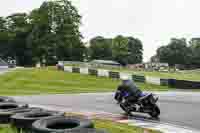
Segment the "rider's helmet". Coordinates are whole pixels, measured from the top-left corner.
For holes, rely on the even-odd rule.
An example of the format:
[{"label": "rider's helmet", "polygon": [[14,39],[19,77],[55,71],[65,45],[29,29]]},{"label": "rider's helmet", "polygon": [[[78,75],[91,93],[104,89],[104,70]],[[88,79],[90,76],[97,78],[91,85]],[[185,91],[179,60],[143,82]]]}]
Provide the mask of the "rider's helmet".
[{"label": "rider's helmet", "polygon": [[129,82],[131,81],[130,77],[126,76],[128,75],[123,75],[121,78],[123,86],[124,85],[128,84],[126,83]]}]

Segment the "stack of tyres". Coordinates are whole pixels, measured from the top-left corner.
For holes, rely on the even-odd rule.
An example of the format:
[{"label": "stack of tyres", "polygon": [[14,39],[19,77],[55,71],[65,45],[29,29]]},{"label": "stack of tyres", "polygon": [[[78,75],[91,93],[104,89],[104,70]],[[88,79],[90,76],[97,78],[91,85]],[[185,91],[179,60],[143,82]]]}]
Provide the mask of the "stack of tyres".
[{"label": "stack of tyres", "polygon": [[168,86],[168,81],[169,83],[168,79],[160,79],[160,85],[163,86]]},{"label": "stack of tyres", "polygon": [[94,129],[94,125],[91,120],[85,118],[73,116],[64,116],[64,113],[57,112],[53,111],[50,111],[39,108],[29,108],[28,104],[23,104],[17,103],[14,99],[7,97],[0,97],[0,124],[8,124],[10,123],[18,132],[31,133],[107,133],[104,131]]},{"label": "stack of tyres", "polygon": [[89,75],[96,76],[98,76],[98,71],[95,69],[90,69],[88,70],[89,74]]},{"label": "stack of tyres", "polygon": [[[73,131],[77,131],[77,133],[86,133],[85,130],[86,129],[90,129],[91,133],[96,133],[94,129],[94,125],[91,120],[84,118],[82,118],[74,116],[66,116],[64,117],[51,117],[39,120],[33,123],[32,132],[35,133],[53,133],[51,132],[57,133],[64,132],[69,133],[73,133]],[[94,130],[91,130],[92,129]]]},{"label": "stack of tyres", "polygon": [[26,104],[14,103],[7,102],[3,103],[0,103],[0,111],[6,111],[4,112],[9,111],[13,109],[16,109],[24,107],[28,107],[28,105]]},{"label": "stack of tyres", "polygon": [[74,73],[80,73],[80,68],[74,67],[72,69],[73,74]]},{"label": "stack of tyres", "polygon": [[168,79],[168,83],[169,87],[173,87],[173,88],[177,86],[175,86],[176,84],[176,79]]},{"label": "stack of tyres", "polygon": [[137,75],[132,75],[132,79],[136,82],[140,82],[144,83],[146,80],[145,76]]},{"label": "stack of tyres", "polygon": [[10,121],[10,116],[16,113],[15,112],[15,111],[24,109],[28,108],[28,105],[27,104],[23,104],[8,102],[2,102],[4,103],[0,103],[0,124],[8,124]]},{"label": "stack of tyres", "polygon": [[179,89],[199,89],[200,87],[200,82],[194,81],[179,80],[176,80],[175,87]]},{"label": "stack of tyres", "polygon": [[48,111],[44,110],[43,111],[33,112],[19,113],[15,115],[11,116],[11,125],[17,128],[18,129],[22,130],[27,131],[32,129],[32,123],[43,118],[47,118],[53,116],[64,116],[64,114],[62,113],[52,111]]},{"label": "stack of tyres", "polygon": [[16,103],[16,102],[13,98],[2,96],[0,96],[0,103],[4,103],[7,102],[12,103],[10,102]]},{"label": "stack of tyres", "polygon": [[42,111],[42,109],[40,108],[34,108],[20,107],[21,108],[12,109],[8,110],[0,111],[0,124],[9,124],[10,122],[10,120],[11,116],[12,116],[19,113],[31,112]]},{"label": "stack of tyres", "polygon": [[115,79],[119,79],[120,77],[120,76],[119,72],[111,72],[110,70],[109,75],[109,77]]}]

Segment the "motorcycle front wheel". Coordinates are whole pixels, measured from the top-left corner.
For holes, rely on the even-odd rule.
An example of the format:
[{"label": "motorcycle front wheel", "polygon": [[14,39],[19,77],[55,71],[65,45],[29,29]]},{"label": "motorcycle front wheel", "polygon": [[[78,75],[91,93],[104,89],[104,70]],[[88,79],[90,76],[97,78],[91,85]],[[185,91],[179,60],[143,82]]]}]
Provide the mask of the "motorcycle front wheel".
[{"label": "motorcycle front wheel", "polygon": [[131,115],[131,111],[127,108],[125,106],[122,102],[120,105],[120,106],[123,111],[128,115]]},{"label": "motorcycle front wheel", "polygon": [[152,108],[152,112],[149,113],[150,116],[154,118],[158,118],[160,114],[160,110],[158,106],[156,105]]}]

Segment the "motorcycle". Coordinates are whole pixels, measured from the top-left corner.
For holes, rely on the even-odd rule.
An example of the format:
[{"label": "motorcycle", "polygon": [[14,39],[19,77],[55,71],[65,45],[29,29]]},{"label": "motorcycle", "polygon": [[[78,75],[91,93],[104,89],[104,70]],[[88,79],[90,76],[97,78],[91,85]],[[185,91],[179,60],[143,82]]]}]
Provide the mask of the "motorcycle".
[{"label": "motorcycle", "polygon": [[148,94],[140,98],[135,102],[128,101],[127,99],[129,95],[128,93],[124,94],[122,94],[118,91],[115,96],[115,99],[119,102],[120,106],[122,109],[123,110],[129,115],[131,115],[132,112],[146,113],[150,115],[150,116],[154,118],[158,118],[160,114],[160,110],[157,104],[156,104],[158,100],[158,96],[157,98],[154,94]]},{"label": "motorcycle", "polygon": [[123,96],[120,91],[116,91],[114,98],[119,104],[122,100],[123,98]]}]

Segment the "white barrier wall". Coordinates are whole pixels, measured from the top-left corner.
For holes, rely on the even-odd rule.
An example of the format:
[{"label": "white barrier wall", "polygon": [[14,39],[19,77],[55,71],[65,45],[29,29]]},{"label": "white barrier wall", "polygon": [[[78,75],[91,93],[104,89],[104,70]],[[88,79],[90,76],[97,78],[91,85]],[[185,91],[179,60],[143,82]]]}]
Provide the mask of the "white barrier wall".
[{"label": "white barrier wall", "polygon": [[98,76],[103,77],[109,77],[109,71],[108,70],[98,69]]},{"label": "white barrier wall", "polygon": [[151,84],[160,85],[160,78],[150,77],[146,76],[146,82]]},{"label": "white barrier wall", "polygon": [[83,74],[88,74],[89,72],[88,73],[88,68],[80,68],[80,73]]},{"label": "white barrier wall", "polygon": [[0,69],[6,69],[10,67],[7,66],[0,66]]},{"label": "white barrier wall", "polygon": [[120,79],[123,79],[121,78],[125,76],[128,77],[128,79],[132,80],[132,75],[127,73],[120,73]]},{"label": "white barrier wall", "polygon": [[68,72],[72,72],[72,67],[70,66],[64,66],[64,71]]}]

